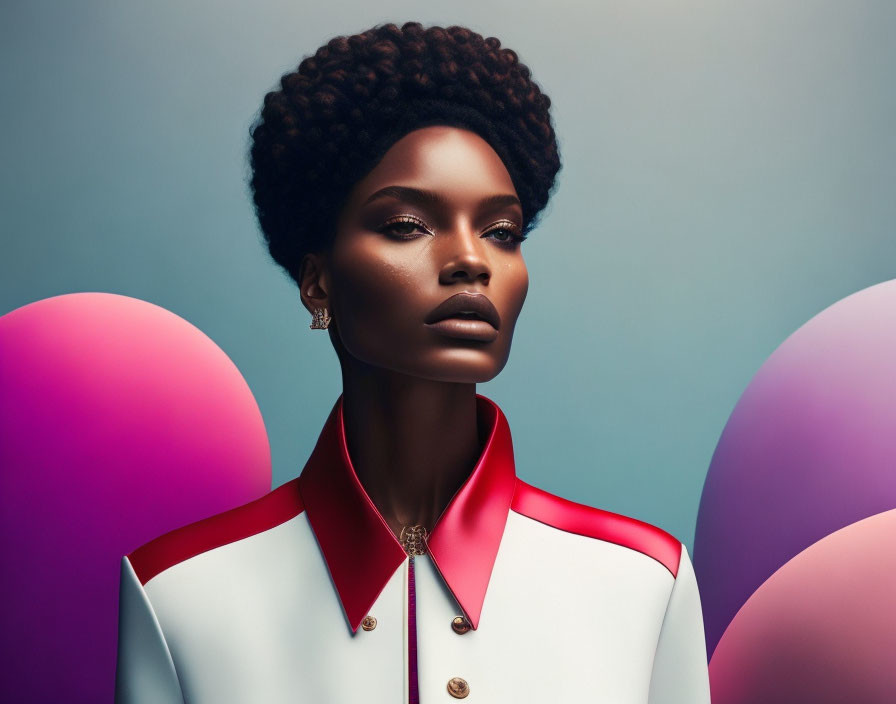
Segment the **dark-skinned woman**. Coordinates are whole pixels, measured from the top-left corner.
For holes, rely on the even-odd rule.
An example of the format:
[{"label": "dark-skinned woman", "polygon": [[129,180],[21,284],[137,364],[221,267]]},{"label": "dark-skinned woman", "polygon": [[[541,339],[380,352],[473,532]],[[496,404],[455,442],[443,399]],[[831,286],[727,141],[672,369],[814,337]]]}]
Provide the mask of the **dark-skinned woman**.
[{"label": "dark-skinned woman", "polygon": [[528,278],[522,245],[547,203],[561,165],[547,99],[513,51],[464,27],[431,27],[380,25],[358,35],[333,38],[269,93],[252,132],[252,186],[258,218],[272,257],[294,278],[314,329],[327,332],[341,365],[343,388],[300,475],[257,501],[163,535],[123,559],[116,701],[121,703],[340,702],[601,702],[617,704],[702,704],[710,700],[699,594],[687,550],[677,539],[648,524],[551,495],[517,478],[509,423],[495,402],[476,393],[476,384],[494,378],[507,363],[514,327],[527,294]]}]

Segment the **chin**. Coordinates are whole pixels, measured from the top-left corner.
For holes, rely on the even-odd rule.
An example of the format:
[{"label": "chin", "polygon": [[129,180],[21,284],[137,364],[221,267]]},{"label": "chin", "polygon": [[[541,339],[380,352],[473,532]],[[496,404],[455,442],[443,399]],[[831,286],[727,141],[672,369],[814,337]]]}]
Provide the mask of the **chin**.
[{"label": "chin", "polygon": [[[403,349],[404,354],[393,345],[387,349],[363,350],[342,348],[349,358],[353,358],[373,372],[376,368],[411,377],[433,381],[467,384],[485,383],[495,378],[504,369],[509,357],[509,350],[504,345],[498,346],[479,343],[460,343],[449,347],[421,349]],[[337,345],[337,356],[341,348]]]},{"label": "chin", "polygon": [[459,383],[484,383],[493,379],[503,370],[507,360],[506,356],[498,359],[479,350],[467,349],[457,349],[449,351],[445,350],[412,369],[400,370],[413,376],[421,377],[436,381]]}]

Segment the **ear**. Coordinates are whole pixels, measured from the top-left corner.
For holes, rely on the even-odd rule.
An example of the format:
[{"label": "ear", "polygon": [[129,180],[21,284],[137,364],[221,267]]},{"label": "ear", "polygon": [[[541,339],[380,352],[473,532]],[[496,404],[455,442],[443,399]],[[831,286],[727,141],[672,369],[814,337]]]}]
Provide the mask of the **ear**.
[{"label": "ear", "polygon": [[328,293],[329,289],[329,278],[327,270],[325,257],[318,253],[308,253],[303,258],[300,271],[300,293],[303,304],[312,315],[315,308],[329,308],[332,315]]}]

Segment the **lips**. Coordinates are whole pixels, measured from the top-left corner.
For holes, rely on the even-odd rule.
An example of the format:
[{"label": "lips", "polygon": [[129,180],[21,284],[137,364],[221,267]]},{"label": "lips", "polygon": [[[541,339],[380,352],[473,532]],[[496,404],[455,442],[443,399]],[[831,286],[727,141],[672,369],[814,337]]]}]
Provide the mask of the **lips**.
[{"label": "lips", "polygon": [[500,326],[500,317],[496,308],[484,294],[474,294],[466,292],[461,292],[447,299],[430,313],[425,320],[425,324],[432,324],[446,319],[469,320],[473,321],[477,320],[487,322],[497,331]]}]

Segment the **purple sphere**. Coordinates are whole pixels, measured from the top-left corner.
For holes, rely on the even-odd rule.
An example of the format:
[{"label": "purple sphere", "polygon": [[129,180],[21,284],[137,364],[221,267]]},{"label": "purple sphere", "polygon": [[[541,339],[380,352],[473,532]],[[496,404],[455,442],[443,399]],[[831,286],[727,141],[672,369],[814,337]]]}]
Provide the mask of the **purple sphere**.
[{"label": "purple sphere", "polygon": [[828,307],[792,334],[770,357],[751,381],[734,409],[714,453],[702,495],[695,538],[694,563],[701,586],[708,649],[710,654],[738,610],[769,576],[803,549],[844,526],[896,507],[896,279],[864,289]]}]

